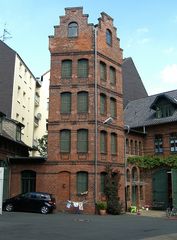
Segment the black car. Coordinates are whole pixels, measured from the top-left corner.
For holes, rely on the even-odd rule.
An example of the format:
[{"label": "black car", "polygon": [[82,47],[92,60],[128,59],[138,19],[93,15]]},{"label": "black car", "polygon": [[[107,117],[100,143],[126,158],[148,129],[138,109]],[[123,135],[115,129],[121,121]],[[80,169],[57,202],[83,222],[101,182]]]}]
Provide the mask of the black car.
[{"label": "black car", "polygon": [[20,194],[11,198],[7,199],[3,202],[3,210],[10,212],[13,211],[22,211],[35,212],[39,212],[43,214],[46,214],[53,211],[56,207],[56,204],[55,199],[52,194],[41,192],[28,192],[26,193]]}]

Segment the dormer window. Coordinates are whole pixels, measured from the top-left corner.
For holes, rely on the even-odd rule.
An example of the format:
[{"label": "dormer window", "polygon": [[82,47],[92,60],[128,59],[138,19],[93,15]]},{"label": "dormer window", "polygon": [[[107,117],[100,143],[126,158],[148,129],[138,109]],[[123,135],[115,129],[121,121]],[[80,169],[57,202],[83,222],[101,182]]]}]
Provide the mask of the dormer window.
[{"label": "dormer window", "polygon": [[78,35],[78,24],[75,22],[71,22],[70,24],[69,22],[68,29],[68,37],[77,37]]},{"label": "dormer window", "polygon": [[174,111],[174,106],[173,108],[172,104],[165,102],[164,102],[160,104],[156,107],[156,117],[159,118],[169,117],[173,115]]},{"label": "dormer window", "polygon": [[110,30],[108,28],[106,31],[106,43],[111,46],[112,44],[112,34]]},{"label": "dormer window", "polygon": [[177,107],[177,103],[176,99],[172,97],[165,94],[161,94],[157,96],[153,102],[150,107],[151,109],[155,110],[155,117],[158,118],[163,118],[172,116],[175,111]]}]

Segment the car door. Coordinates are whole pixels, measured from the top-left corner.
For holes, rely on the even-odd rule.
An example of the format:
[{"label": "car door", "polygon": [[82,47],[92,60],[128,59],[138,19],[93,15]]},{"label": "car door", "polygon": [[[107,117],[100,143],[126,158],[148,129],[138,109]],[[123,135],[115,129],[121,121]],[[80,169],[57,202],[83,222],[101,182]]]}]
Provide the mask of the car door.
[{"label": "car door", "polygon": [[25,194],[21,194],[16,197],[14,203],[16,210],[23,211],[28,211],[29,205],[28,206],[29,202],[29,199],[28,201],[29,194],[27,193]]},{"label": "car door", "polygon": [[39,194],[37,193],[31,193],[30,198],[30,211],[35,212],[37,212],[39,207],[38,208],[39,202]]}]

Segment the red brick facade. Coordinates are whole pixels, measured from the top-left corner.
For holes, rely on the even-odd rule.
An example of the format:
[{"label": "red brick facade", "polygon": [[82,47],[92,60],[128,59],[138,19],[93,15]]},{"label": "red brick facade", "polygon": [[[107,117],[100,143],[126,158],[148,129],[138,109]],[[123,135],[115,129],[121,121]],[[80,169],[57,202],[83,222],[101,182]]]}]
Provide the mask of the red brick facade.
[{"label": "red brick facade", "polygon": [[[153,206],[153,179],[155,172],[161,169],[145,170],[140,169],[136,166],[127,164],[125,160],[128,156],[137,155],[155,155],[155,147],[154,143],[155,135],[162,135],[163,141],[163,156],[167,156],[171,154],[170,143],[170,134],[175,132],[177,126],[175,122],[166,124],[157,124],[146,127],[139,127],[128,129],[124,134],[123,111],[122,78],[122,53],[117,36],[116,28],[113,25],[113,19],[103,12],[96,26],[88,23],[88,15],[83,14],[83,8],[66,8],[64,16],[60,17],[60,24],[55,27],[54,36],[49,36],[49,48],[51,55],[51,66],[49,106],[48,133],[48,157],[45,163],[37,164],[30,164],[30,158],[27,164],[11,164],[10,196],[12,196],[21,192],[21,173],[25,170],[30,170],[36,172],[36,191],[46,191],[54,194],[57,202],[57,210],[66,211],[66,204],[67,200],[76,201],[81,201],[86,198],[87,203],[84,207],[84,213],[95,213],[95,202],[106,198],[101,190],[101,174],[105,172],[105,167],[110,163],[114,170],[119,171],[120,177],[120,185],[118,193],[121,202],[129,207],[133,204],[139,207],[148,205]],[[88,173],[88,194],[84,197],[78,194],[78,172]],[[85,152],[78,152],[78,131],[83,129],[88,131],[88,150]],[[88,111],[83,113],[78,112],[78,93],[83,92],[88,93]],[[70,133],[70,152],[61,152],[61,132],[67,129]],[[78,61],[81,59],[86,59],[88,63],[88,76],[83,78],[78,77]],[[68,113],[61,112],[63,92],[71,94],[71,111]],[[69,59],[72,63],[72,73],[70,78],[62,78],[62,62]],[[73,37],[68,36],[68,27],[70,23],[77,23],[77,35]],[[101,150],[102,144],[100,137],[103,132],[106,134],[106,150],[103,154]],[[102,80],[102,73],[100,69],[100,63],[104,63],[106,70],[105,75],[107,79]],[[116,76],[116,83],[112,84],[110,75],[111,69],[114,69]],[[116,154],[112,149],[112,136],[116,137]],[[112,116],[112,112],[111,99],[113,99],[116,106],[115,116]],[[101,96],[104,96],[106,100],[105,109],[102,113],[102,107]],[[111,115],[112,119],[110,124],[104,123]],[[127,192],[125,200],[125,185]]]},{"label": "red brick facade", "polygon": [[[141,134],[133,131],[126,135],[127,142],[126,147],[126,159],[128,156],[139,155],[153,156],[155,155],[161,157],[166,157],[175,153],[171,152],[170,138],[171,134],[176,132],[177,125],[175,122],[170,124],[163,124],[148,126],[143,129],[139,129],[139,133],[141,130]],[[146,170],[140,169],[136,166],[128,164],[127,169],[126,180],[127,192],[127,206],[128,208],[132,205],[133,201],[133,191],[135,191],[136,199],[134,204],[139,207],[147,206],[152,207],[154,206],[154,202],[155,200],[153,194],[153,182],[154,174],[164,168],[163,166],[150,170]],[[162,143],[163,149],[163,153],[155,153],[155,135],[161,135],[162,137],[163,145]],[[171,186],[169,181],[168,192],[166,193],[169,197],[171,194]],[[134,180],[133,174],[133,170],[137,169],[136,170],[137,174]],[[166,168],[167,173],[170,169]],[[159,188],[161,187],[159,184]]]},{"label": "red brick facade", "polygon": [[[97,200],[101,200],[100,183],[100,173],[105,171],[105,166],[109,163],[113,164],[115,169],[119,169],[121,176],[121,186],[119,190],[119,195],[120,199],[124,204],[124,135],[123,128],[122,81],[121,68],[122,58],[122,54],[116,34],[116,30],[113,25],[113,20],[103,12],[97,27],[97,33],[95,36],[95,27],[87,22],[88,15],[84,15],[81,8],[66,9],[66,15],[60,18],[60,25],[55,27],[55,31],[54,36],[50,37],[49,46],[51,54],[51,68],[50,91],[50,108],[48,128],[48,169],[52,170],[56,185],[54,193],[57,197],[58,206],[59,208],[69,199],[73,201],[80,199],[77,194],[76,175],[78,172],[83,171],[88,173],[88,182],[87,211],[94,212],[95,193],[97,196]],[[77,153],[77,129],[88,129],[88,134],[89,144],[87,153]],[[71,132],[71,150],[69,154],[62,154],[60,151],[60,131],[68,128]],[[77,114],[77,93],[81,91],[88,91],[89,99],[88,114]],[[60,112],[61,106],[61,93],[68,91],[72,94],[71,114],[63,114]],[[87,59],[89,63],[88,78],[77,78],[77,61],[82,58]],[[70,80],[61,78],[61,62],[66,59],[72,60],[72,76]],[[117,115],[113,120],[113,124],[107,125],[102,123],[110,116],[110,98],[116,99],[116,107]],[[105,130],[107,134],[107,150],[106,154],[100,154],[100,131]],[[71,22],[77,22],[78,26],[78,36],[74,38],[68,38],[68,24]],[[104,115],[100,115],[100,93],[105,94],[107,99],[107,111]],[[100,80],[100,70],[99,68],[100,60],[106,64],[107,74],[107,78],[105,82]],[[115,133],[117,137],[117,155],[111,155],[111,133]],[[109,72],[110,65],[116,69],[116,85],[110,85]],[[108,46],[106,42],[106,29],[110,30],[112,34],[112,46]],[[98,113],[97,118],[98,122],[97,135],[97,152],[95,148],[96,143],[95,140],[96,136],[95,123],[95,111],[96,107]],[[97,91],[95,94],[95,80],[97,87]],[[97,107],[95,104],[95,95],[97,98]]]}]

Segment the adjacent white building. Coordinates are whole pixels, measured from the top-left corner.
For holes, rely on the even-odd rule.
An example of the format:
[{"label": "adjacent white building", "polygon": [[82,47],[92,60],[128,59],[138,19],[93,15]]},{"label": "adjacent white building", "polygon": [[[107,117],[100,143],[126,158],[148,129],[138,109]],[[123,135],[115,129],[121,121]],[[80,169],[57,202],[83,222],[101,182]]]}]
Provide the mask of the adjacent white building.
[{"label": "adjacent white building", "polygon": [[[41,78],[36,78],[19,55],[12,49],[7,45],[4,42],[0,41],[0,111],[4,113],[7,117],[11,118],[20,122],[25,126],[22,132],[22,141],[26,144],[31,147],[37,147],[37,139],[42,137],[46,132],[46,120],[48,117],[48,110],[47,105],[49,93],[49,77],[46,72]],[[37,155],[37,151],[33,151],[30,155]]]}]

